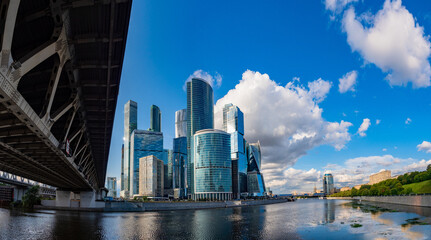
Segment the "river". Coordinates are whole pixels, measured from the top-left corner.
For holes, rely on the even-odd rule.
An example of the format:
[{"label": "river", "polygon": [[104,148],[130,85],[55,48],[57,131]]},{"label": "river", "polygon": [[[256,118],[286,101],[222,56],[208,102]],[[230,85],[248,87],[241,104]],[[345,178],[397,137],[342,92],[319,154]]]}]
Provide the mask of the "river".
[{"label": "river", "polygon": [[[41,210],[33,212],[24,212],[0,208],[0,239],[347,239],[431,239],[431,220],[431,208],[410,207],[397,205],[379,205],[379,207],[353,204],[349,201],[336,200],[301,199],[294,202],[238,208],[233,208],[131,213],[100,213],[56,211]],[[389,206],[392,210],[383,209]]]}]

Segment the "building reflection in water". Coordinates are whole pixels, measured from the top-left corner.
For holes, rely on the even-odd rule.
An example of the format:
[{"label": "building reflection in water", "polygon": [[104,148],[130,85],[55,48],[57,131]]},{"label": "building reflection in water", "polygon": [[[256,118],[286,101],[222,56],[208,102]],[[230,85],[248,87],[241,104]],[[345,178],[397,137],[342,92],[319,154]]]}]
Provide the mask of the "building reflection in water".
[{"label": "building reflection in water", "polygon": [[335,201],[329,200],[325,200],[324,207],[324,213],[325,223],[333,223],[335,220]]}]

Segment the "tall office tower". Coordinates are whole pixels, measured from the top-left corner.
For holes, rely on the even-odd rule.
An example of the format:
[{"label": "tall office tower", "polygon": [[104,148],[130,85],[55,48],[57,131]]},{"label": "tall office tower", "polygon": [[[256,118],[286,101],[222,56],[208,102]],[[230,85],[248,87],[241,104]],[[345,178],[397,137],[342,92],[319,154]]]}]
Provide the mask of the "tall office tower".
[{"label": "tall office tower", "polygon": [[146,156],[153,155],[161,160],[164,158],[163,141],[163,133],[136,129],[133,132],[131,138],[131,150],[130,157],[131,155],[130,174],[130,197],[133,197],[133,195],[139,194],[139,159]]},{"label": "tall office tower", "polygon": [[248,167],[247,178],[247,189],[250,196],[264,196],[266,191],[265,182],[264,184],[264,179],[261,173],[261,153],[260,142],[258,141],[257,143],[253,143],[247,144]]},{"label": "tall office tower", "polygon": [[173,140],[173,148],[172,183],[172,187],[177,193],[177,197],[181,198],[186,196],[185,187],[186,189],[187,163],[187,109],[183,109],[175,112],[175,137]]},{"label": "tall office tower", "polygon": [[165,195],[173,194],[172,185],[172,165],[173,159],[172,161],[173,155],[173,150],[165,149],[164,150],[163,160],[164,164],[164,183]]},{"label": "tall office tower", "polygon": [[139,187],[139,195],[141,196],[158,197],[162,197],[164,194],[164,172],[163,161],[152,155],[149,156],[143,157],[139,159],[140,163],[139,164],[139,178],[140,182]]},{"label": "tall office tower", "polygon": [[152,105],[150,111],[150,131],[159,132],[161,132],[161,112],[158,106],[154,105]]},{"label": "tall office tower", "polygon": [[123,169],[124,163],[124,144],[122,144],[121,159],[121,172],[120,183],[121,181],[120,191],[123,190],[124,190],[124,182],[122,181],[124,178],[124,167]]},{"label": "tall office tower", "polygon": [[224,131],[212,129],[204,129],[196,132],[194,136],[194,167],[195,179],[194,190],[192,195],[192,199],[197,200],[203,199],[216,200],[230,200],[232,197],[232,183],[230,135]]},{"label": "tall office tower", "polygon": [[130,146],[130,140],[132,132],[137,128],[137,103],[131,100],[129,100],[124,107],[124,139],[123,137],[124,145],[124,159],[122,167],[123,169],[123,179],[120,180],[124,183],[122,191],[122,196],[127,197],[129,196],[130,184],[130,166],[131,162],[130,151],[131,151]]},{"label": "tall office tower", "polygon": [[231,138],[231,147],[232,169],[232,184],[233,198],[240,198],[241,192],[245,197],[247,194],[247,160],[244,137],[244,119],[243,114],[240,109],[236,106],[232,104],[226,104],[223,109],[223,125],[224,131],[230,134]]},{"label": "tall office tower", "polygon": [[110,197],[116,198],[117,196],[117,182],[116,177],[107,177],[107,186],[108,192],[107,196]]},{"label": "tall office tower", "polygon": [[330,195],[334,193],[334,182],[333,177],[331,173],[325,173],[323,177],[323,190],[325,195]]},{"label": "tall office tower", "polygon": [[212,129],[214,125],[213,98],[213,89],[207,82],[202,79],[197,78],[193,78],[191,81],[187,82],[187,161],[188,165],[187,174],[187,188],[189,189],[187,193],[189,195],[193,194],[194,188],[194,176],[193,143],[193,136],[197,131],[205,129]]}]

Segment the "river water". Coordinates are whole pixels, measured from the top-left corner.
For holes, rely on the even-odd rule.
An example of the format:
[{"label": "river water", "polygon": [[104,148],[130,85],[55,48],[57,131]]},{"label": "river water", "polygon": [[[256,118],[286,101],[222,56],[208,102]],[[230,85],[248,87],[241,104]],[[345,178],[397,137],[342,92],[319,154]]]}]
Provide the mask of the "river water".
[{"label": "river water", "polygon": [[0,208],[0,239],[346,239],[431,239],[431,225],[424,225],[431,222],[431,208],[418,208],[395,205],[388,206],[398,211],[384,209],[386,205],[373,206],[352,204],[350,201],[307,199],[277,204],[234,208],[132,213],[100,213],[53,211],[43,210],[32,212],[23,212]]}]

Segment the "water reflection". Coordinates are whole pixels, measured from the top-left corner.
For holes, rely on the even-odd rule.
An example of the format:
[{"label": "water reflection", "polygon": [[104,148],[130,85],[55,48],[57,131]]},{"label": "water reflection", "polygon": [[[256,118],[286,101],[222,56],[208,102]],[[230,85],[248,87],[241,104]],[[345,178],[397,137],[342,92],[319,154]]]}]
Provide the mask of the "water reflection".
[{"label": "water reflection", "polygon": [[263,206],[199,210],[193,211],[189,210],[139,213],[102,213],[47,211],[28,212],[24,213],[0,208],[0,239],[171,239],[309,239],[332,238],[358,239],[395,238],[430,239],[431,225],[421,225],[430,221],[428,210],[403,208],[404,211],[393,212],[380,206],[369,206],[352,204],[346,201],[334,200],[322,200],[314,199]]}]

